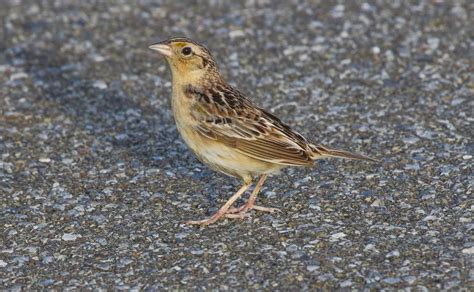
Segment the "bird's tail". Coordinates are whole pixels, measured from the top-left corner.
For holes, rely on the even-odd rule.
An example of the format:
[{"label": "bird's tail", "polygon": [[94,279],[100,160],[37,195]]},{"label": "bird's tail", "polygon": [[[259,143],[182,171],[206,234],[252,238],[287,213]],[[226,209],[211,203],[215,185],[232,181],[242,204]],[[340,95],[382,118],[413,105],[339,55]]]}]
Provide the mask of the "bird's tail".
[{"label": "bird's tail", "polygon": [[312,157],[313,159],[317,159],[325,157],[332,157],[349,159],[358,160],[362,160],[369,161],[375,163],[379,163],[382,161],[375,159],[374,159],[364,155],[353,153],[346,151],[342,150],[332,149],[319,145],[310,145],[311,149],[313,153]]}]

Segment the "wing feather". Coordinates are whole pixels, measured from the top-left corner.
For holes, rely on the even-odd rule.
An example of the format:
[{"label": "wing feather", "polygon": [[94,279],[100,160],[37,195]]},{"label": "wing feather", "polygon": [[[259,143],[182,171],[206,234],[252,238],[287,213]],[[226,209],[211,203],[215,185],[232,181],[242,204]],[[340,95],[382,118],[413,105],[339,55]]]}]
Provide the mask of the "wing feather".
[{"label": "wing feather", "polygon": [[239,92],[227,85],[219,94],[214,91],[210,92],[192,87],[185,88],[185,93],[195,99],[192,114],[197,123],[195,130],[204,137],[224,143],[233,147],[241,153],[256,159],[277,164],[290,165],[312,165],[311,150],[305,138],[271,114],[258,107]]}]

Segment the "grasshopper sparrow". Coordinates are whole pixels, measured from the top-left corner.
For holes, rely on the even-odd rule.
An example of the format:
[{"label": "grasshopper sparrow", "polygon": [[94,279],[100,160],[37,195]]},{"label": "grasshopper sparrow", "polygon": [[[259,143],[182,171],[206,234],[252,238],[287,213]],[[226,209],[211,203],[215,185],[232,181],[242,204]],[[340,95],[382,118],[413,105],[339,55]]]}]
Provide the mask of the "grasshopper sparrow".
[{"label": "grasshopper sparrow", "polygon": [[[305,138],[272,114],[256,105],[247,97],[227,83],[219,73],[214,59],[209,50],[195,41],[185,38],[174,38],[151,45],[149,48],[162,54],[168,63],[172,74],[172,107],[177,128],[186,143],[200,160],[211,168],[227,175],[242,179],[243,185],[216,213],[207,219],[187,222],[189,224],[210,225],[222,217],[233,218],[246,218],[246,212],[251,209],[270,212],[279,210],[255,205],[256,197],[267,176],[289,166],[312,166],[316,159],[328,157],[337,157],[377,162],[377,160],[361,155],[309,143]],[[233,204],[252,184],[255,177],[260,177],[246,204],[236,208],[231,208]]]}]

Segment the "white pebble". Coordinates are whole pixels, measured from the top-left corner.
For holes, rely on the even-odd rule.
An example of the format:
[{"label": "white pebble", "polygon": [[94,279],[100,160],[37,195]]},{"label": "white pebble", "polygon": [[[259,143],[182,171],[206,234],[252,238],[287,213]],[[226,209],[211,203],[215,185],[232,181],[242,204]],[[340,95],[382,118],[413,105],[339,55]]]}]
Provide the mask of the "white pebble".
[{"label": "white pebble", "polygon": [[459,221],[462,223],[469,223],[473,220],[470,218],[462,217],[458,219],[460,220]]},{"label": "white pebble", "polygon": [[471,248],[466,248],[462,250],[462,253],[467,254],[474,254],[474,247],[469,247]]},{"label": "white pebble", "polygon": [[395,251],[392,251],[386,254],[386,258],[398,257],[400,256],[400,252],[397,250],[393,250]]},{"label": "white pebble", "polygon": [[28,78],[28,75],[27,74],[23,72],[19,72],[19,73],[12,74],[10,77],[10,81],[17,80],[17,79],[21,79]]},{"label": "white pebble", "polygon": [[421,220],[423,221],[430,221],[437,220],[438,218],[434,216],[430,215],[426,216],[426,217]]},{"label": "white pebble", "polygon": [[379,47],[375,46],[371,48],[372,53],[375,54],[379,54],[381,50],[380,49]]},{"label": "white pebble", "polygon": [[319,266],[311,265],[309,265],[306,267],[309,272],[311,272],[315,271],[319,269]]},{"label": "white pebble", "polygon": [[98,54],[93,54],[91,57],[94,62],[103,62],[105,59],[106,58]]},{"label": "white pebble", "polygon": [[39,162],[46,163],[50,163],[51,161],[51,159],[46,157],[42,157],[44,158],[39,158]]},{"label": "white pebble", "polygon": [[354,282],[353,284],[352,280],[349,279],[344,281],[340,284],[341,289],[342,288],[344,288],[353,286]]},{"label": "white pebble", "polygon": [[106,89],[108,87],[106,83],[105,82],[101,80],[98,80],[93,83],[93,87],[100,89]]},{"label": "white pebble", "polygon": [[381,200],[377,199],[373,201],[371,205],[371,207],[378,207],[383,206],[383,202]]},{"label": "white pebble", "polygon": [[81,237],[81,235],[72,233],[66,233],[62,235],[62,240],[67,241],[72,241],[76,240],[76,239]]},{"label": "white pebble", "polygon": [[345,237],[348,236],[345,233],[341,232],[333,234],[330,236],[330,240],[332,241],[335,241]]},{"label": "white pebble", "polygon": [[244,31],[240,30],[234,30],[229,32],[229,37],[232,38],[242,37],[246,35],[245,34]]}]

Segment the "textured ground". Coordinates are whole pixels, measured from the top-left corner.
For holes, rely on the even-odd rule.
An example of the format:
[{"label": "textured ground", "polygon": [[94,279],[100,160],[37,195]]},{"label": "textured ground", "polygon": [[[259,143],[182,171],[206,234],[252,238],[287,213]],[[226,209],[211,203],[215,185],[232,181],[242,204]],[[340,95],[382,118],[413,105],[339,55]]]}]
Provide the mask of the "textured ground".
[{"label": "textured ground", "polygon": [[[247,1],[243,4],[220,1],[198,2],[170,1],[160,4],[150,1],[35,1],[3,0],[0,17],[0,288],[182,288],[238,288],[276,290],[350,287],[361,288],[474,289],[473,113],[474,8],[473,1],[349,1],[338,4],[334,1]],[[336,160],[319,161],[312,169],[290,169],[268,181],[258,203],[283,209],[281,214],[252,213],[252,219],[224,221],[204,229],[182,225],[183,220],[203,218],[215,211],[237,189],[240,182],[212,172],[195,159],[178,136],[170,109],[170,74],[162,58],[146,48],[152,41],[173,36],[187,36],[203,42],[212,50],[226,79],[313,141],[382,158],[382,165]]]}]

